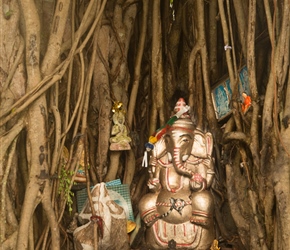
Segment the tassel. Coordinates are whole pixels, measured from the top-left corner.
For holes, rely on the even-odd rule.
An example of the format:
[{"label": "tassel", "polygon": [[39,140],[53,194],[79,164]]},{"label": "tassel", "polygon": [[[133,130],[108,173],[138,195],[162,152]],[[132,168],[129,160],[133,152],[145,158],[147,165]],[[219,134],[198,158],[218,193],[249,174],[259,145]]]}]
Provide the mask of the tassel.
[{"label": "tassel", "polygon": [[145,149],[142,163],[142,167],[148,167],[148,162],[147,153],[147,149],[146,151]]},{"label": "tassel", "polygon": [[149,142],[145,144],[145,146],[146,150],[145,150],[142,163],[142,167],[148,167],[148,151],[149,153],[152,149],[153,151],[154,145],[151,143]]}]

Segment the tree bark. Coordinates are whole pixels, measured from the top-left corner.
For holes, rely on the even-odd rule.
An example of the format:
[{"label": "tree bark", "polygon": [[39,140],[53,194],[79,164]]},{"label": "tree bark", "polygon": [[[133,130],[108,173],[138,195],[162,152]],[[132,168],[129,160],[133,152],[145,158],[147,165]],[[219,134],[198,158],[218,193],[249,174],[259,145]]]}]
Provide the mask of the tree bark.
[{"label": "tree bark", "polygon": [[210,27],[209,36],[209,51],[210,77],[211,82],[215,82],[216,81],[218,76],[217,61],[217,22],[218,8],[217,1],[212,1],[210,2],[209,11],[209,29]]},{"label": "tree bark", "polygon": [[[166,123],[164,108],[163,104],[164,102],[164,94],[163,71],[163,67],[162,44],[162,36],[160,16],[160,0],[154,0],[152,8],[152,55],[151,53],[152,61],[151,67],[152,75],[152,98],[154,101],[158,114],[160,125]],[[150,129],[150,133],[154,132],[157,125],[153,123],[155,119],[154,116],[154,112],[152,112],[152,124]]]},{"label": "tree bark", "polygon": [[199,13],[199,16],[197,24],[198,26],[197,30],[198,34],[198,38],[197,42],[200,47],[201,51],[202,72],[203,76],[204,88],[205,93],[206,109],[207,119],[209,123],[209,127],[212,132],[216,135],[217,133],[217,125],[215,113],[213,106],[213,103],[211,98],[210,81],[209,76],[208,55],[206,43],[205,28],[204,30],[205,25],[204,18],[205,20],[204,7],[204,1],[200,0],[198,0],[197,3],[197,13]]},{"label": "tree bark", "polygon": [[[46,176],[49,172],[48,165],[46,158],[47,152],[47,143],[46,139],[47,125],[47,110],[46,99],[43,94],[39,99],[34,102],[29,109],[27,119],[28,125],[27,129],[28,133],[28,147],[30,151],[29,172],[29,181],[27,185],[26,190],[21,217],[19,225],[19,230],[17,242],[17,249],[28,249],[28,236],[29,228],[35,208],[39,201],[38,199],[41,192],[46,183],[42,176]],[[20,1],[23,14],[24,12],[25,28],[26,54],[26,63],[28,79],[27,84],[27,90],[31,89],[41,81],[40,64],[40,25],[36,7],[33,1],[27,0]],[[59,245],[59,232],[57,227],[52,231],[54,242],[52,242],[52,249],[58,249]]]},{"label": "tree bark", "polygon": [[144,49],[145,40],[146,36],[147,28],[147,21],[148,17],[149,1],[145,0],[143,0],[142,17],[142,23],[140,33],[139,41],[137,51],[136,59],[135,63],[133,81],[132,88],[129,101],[128,110],[128,125],[130,129],[132,129],[132,125],[137,96],[139,85],[141,73],[141,67]]},{"label": "tree bark", "polygon": [[[233,3],[238,24],[238,28],[239,32],[238,32],[243,54],[246,59],[247,57],[247,45],[246,47],[247,41],[247,33],[248,35],[247,28],[247,22],[246,24],[247,17],[245,12],[244,11],[243,5],[241,1],[237,0],[234,0]],[[249,14],[252,14],[250,11]]]}]

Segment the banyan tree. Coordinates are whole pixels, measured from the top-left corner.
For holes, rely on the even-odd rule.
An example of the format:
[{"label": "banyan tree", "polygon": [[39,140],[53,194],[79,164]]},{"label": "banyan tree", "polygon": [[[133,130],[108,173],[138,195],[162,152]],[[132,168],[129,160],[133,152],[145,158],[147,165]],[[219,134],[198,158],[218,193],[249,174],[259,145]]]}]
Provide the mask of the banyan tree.
[{"label": "banyan tree", "polygon": [[[73,249],[72,225],[77,211],[77,181],[79,170],[83,170],[82,186],[89,191],[94,185],[119,179],[130,187],[130,198],[135,219],[139,212],[138,205],[140,198],[148,193],[147,183],[150,173],[141,165],[148,138],[167,123],[179,98],[183,98],[190,108],[190,119],[194,127],[212,135],[212,153],[214,176],[209,191],[213,197],[214,209],[214,237],[221,248],[248,249],[290,249],[290,243],[290,160],[290,80],[289,61],[290,29],[290,2],[286,0],[107,0],[77,0],[73,1],[55,0],[1,0],[0,5],[0,195],[0,249]],[[140,241],[131,248],[147,249],[142,224],[139,235]],[[122,139],[126,140],[126,145],[110,147],[119,140],[117,131],[122,131]],[[101,232],[97,230],[94,236],[98,242]]]}]

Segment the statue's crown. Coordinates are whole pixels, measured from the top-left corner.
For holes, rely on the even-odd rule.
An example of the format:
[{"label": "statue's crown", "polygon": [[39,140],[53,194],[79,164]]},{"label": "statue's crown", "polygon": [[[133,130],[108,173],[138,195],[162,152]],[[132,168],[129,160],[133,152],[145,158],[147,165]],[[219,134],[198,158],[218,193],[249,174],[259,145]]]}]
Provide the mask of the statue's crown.
[{"label": "statue's crown", "polygon": [[[188,107],[184,99],[183,98],[179,98],[179,100],[177,101],[173,111],[174,111],[174,115],[177,115],[179,119],[180,118],[190,118],[189,113],[189,105]],[[180,112],[180,116],[179,114]]]},{"label": "statue's crown", "polygon": [[189,106],[188,106],[183,98],[179,98],[179,99],[176,104],[173,111],[174,111],[174,115],[178,117],[178,118],[172,125],[171,130],[179,128],[182,129],[190,130],[190,131],[195,129],[195,127],[193,123],[190,118],[189,111]]}]

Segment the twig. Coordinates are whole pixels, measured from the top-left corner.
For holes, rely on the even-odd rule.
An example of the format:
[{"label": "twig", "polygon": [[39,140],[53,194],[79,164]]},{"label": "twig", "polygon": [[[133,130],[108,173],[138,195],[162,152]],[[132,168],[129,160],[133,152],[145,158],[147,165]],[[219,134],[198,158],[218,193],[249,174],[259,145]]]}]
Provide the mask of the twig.
[{"label": "twig", "polygon": [[233,62],[234,72],[236,76],[237,78],[238,76],[236,75],[238,75],[236,59],[235,50],[235,42],[233,37],[232,24],[231,17],[230,4],[229,0],[227,0],[227,6],[228,20],[229,24],[230,38],[231,49],[233,57]]},{"label": "twig", "polygon": [[[36,100],[41,96],[52,86],[58,81],[60,80],[65,72],[66,67],[65,69],[64,67],[59,74],[54,74],[44,78],[43,80],[39,82],[39,84],[32,89],[25,95],[16,102],[11,106],[10,110],[6,111],[2,112],[4,113],[0,115],[0,127],[20,113],[25,110]],[[10,112],[12,112],[8,115],[6,115]],[[39,90],[37,89],[42,88]],[[62,64],[59,65],[62,66]]]},{"label": "twig", "polygon": [[22,118],[19,118],[17,122],[12,128],[11,130],[2,135],[0,135],[0,143],[1,147],[0,154],[0,176],[3,175],[3,168],[4,158],[7,150],[12,142],[18,135],[24,127],[24,122]]},{"label": "twig", "polygon": [[[103,0],[103,2],[99,11],[94,22],[91,27],[86,37],[80,46],[76,51],[76,53],[78,53],[83,50],[83,49],[86,45],[88,41],[91,37],[92,36],[94,31],[96,27],[99,22],[100,18],[102,17],[107,0]],[[94,2],[93,0],[92,2]]]},{"label": "twig", "polygon": [[268,250],[267,244],[266,243],[266,239],[265,230],[262,222],[259,221],[258,212],[257,210],[258,206],[257,202],[258,198],[256,192],[250,189],[248,189],[248,192],[250,205],[252,209],[252,213],[254,218],[254,222],[256,226],[257,233],[260,245],[262,250]]},{"label": "twig", "polygon": [[71,2],[69,1],[63,1],[59,0],[61,1],[56,1],[56,7],[54,13],[51,31],[50,32],[48,44],[46,50],[46,52],[43,59],[41,67],[41,71],[43,76],[49,75],[54,70],[57,63],[60,57],[61,51],[61,46],[65,29],[70,6]]},{"label": "twig", "polygon": [[[81,103],[83,96],[85,86],[84,85],[84,74],[85,74],[84,70],[83,53],[81,53],[79,54],[81,61],[80,59],[81,63],[81,81],[79,85],[80,86],[78,98],[75,106],[74,109],[73,113],[71,117],[68,125],[67,126],[65,130],[61,135],[61,137],[65,136],[70,129],[74,121],[76,116],[81,110]],[[75,133],[73,137],[74,137],[76,133]],[[76,125],[75,127],[77,127]]]},{"label": "twig", "polygon": [[[223,2],[223,0],[218,0],[219,12],[220,12],[221,22],[222,26],[224,43],[225,45],[229,45],[230,44],[229,35],[229,31],[228,29],[226,17]],[[234,83],[236,82],[235,77],[233,66],[233,64],[231,54],[231,50],[226,50],[226,58],[228,69],[229,76],[232,90],[234,90]]]},{"label": "twig", "polygon": [[[154,133],[151,129],[155,130],[155,126],[157,125],[157,115],[159,115],[159,120],[161,124],[165,124],[166,120],[165,121],[164,106],[164,90],[163,69],[162,40],[161,28],[160,19],[160,0],[156,0],[153,2],[152,21],[152,42],[151,59],[152,57],[151,68],[152,94],[153,102],[156,106],[157,113],[151,112],[151,116],[150,133]],[[152,104],[152,109],[154,108]]]},{"label": "twig", "polygon": [[22,36],[20,34],[20,43],[17,55],[9,72],[8,76],[3,86],[3,92],[8,88],[16,70],[19,64],[23,54],[24,50],[24,40]]},{"label": "twig", "polygon": [[112,29],[118,44],[121,51],[122,56],[121,59],[122,60],[124,58],[126,58],[124,50],[124,47],[120,38],[119,33],[116,28],[113,21],[112,20],[109,16],[107,17],[111,25],[111,27]]},{"label": "twig", "polygon": [[2,223],[1,227],[0,228],[0,242],[2,243],[6,237],[5,238],[6,224],[7,226],[6,219],[6,192],[8,176],[12,165],[12,161],[14,157],[16,146],[17,138],[19,137],[15,137],[13,141],[10,149],[8,154],[8,158],[5,171],[3,178],[1,182],[2,186],[1,191],[1,201],[0,216]]},{"label": "twig", "polygon": [[197,3],[197,11],[199,14],[198,20],[197,25],[198,23],[198,29],[197,31],[199,35],[198,41],[196,41],[200,44],[201,50],[201,65],[203,80],[204,91],[205,95],[206,111],[207,119],[210,125],[210,128],[213,133],[217,134],[217,122],[211,96],[210,82],[209,78],[208,65],[208,55],[206,43],[205,26],[204,0],[198,0]]},{"label": "twig", "polygon": [[229,132],[224,134],[223,137],[223,143],[227,143],[231,141],[232,140],[238,140],[243,142],[247,145],[249,146],[251,142],[251,138],[244,133],[243,132],[235,131],[233,132]]},{"label": "twig", "polygon": [[[50,231],[52,243],[51,249],[53,249],[57,250],[59,246],[55,243],[60,243],[60,238],[58,222],[56,217],[55,212],[52,205],[51,194],[51,185],[48,180],[44,188],[42,201],[42,205],[48,220]],[[43,245],[43,249],[44,248],[46,241],[45,241]]]},{"label": "twig", "polygon": [[110,73],[110,68],[103,55],[98,44],[97,45],[97,49],[96,47],[97,53],[106,70],[109,77],[109,78],[113,78],[112,77]]},{"label": "twig", "polygon": [[264,5],[266,16],[267,23],[269,36],[271,43],[271,44],[273,50],[275,46],[274,40],[274,36],[273,34],[274,30],[272,20],[271,12],[270,7],[269,0],[264,0]]},{"label": "twig", "polygon": [[16,230],[9,236],[8,240],[7,238],[4,242],[1,242],[1,244],[2,250],[4,250],[17,249],[15,248],[16,246],[16,242],[18,235],[18,230]]}]

